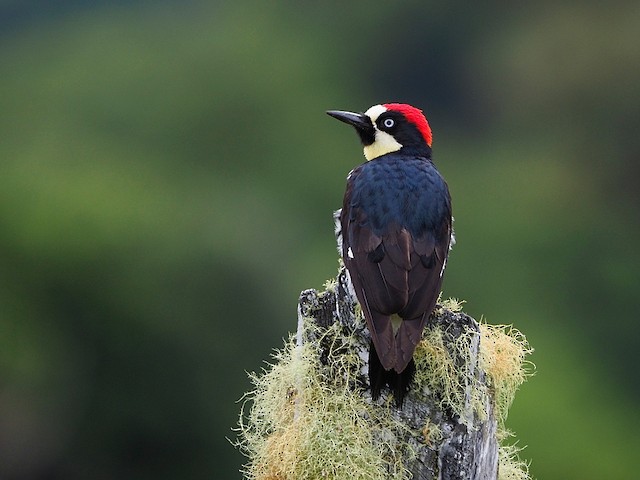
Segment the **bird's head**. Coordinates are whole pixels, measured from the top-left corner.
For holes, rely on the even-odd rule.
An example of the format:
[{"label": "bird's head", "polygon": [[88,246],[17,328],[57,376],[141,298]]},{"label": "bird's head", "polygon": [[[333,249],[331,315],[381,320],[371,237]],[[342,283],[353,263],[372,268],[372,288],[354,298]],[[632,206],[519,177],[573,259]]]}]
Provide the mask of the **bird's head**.
[{"label": "bird's head", "polygon": [[431,152],[432,136],[430,127],[421,110],[410,105],[398,103],[388,103],[373,106],[363,113],[333,110],[327,111],[329,115],[341,121],[351,125],[356,129],[364,147],[364,155],[368,161],[383,155],[403,149],[408,152],[424,155],[430,157]]}]

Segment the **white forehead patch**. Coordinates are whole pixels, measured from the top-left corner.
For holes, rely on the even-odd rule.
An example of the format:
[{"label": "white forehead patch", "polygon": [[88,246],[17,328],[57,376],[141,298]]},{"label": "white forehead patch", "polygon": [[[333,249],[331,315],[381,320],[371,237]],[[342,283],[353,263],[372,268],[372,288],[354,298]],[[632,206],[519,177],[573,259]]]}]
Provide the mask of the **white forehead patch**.
[{"label": "white forehead patch", "polygon": [[380,131],[377,127],[376,122],[380,115],[387,111],[387,108],[380,104],[369,108],[365,113],[372,121],[375,131],[375,141],[370,145],[364,147],[364,155],[367,160],[371,160],[385,154],[400,150],[402,146],[393,136],[386,132]]},{"label": "white forehead patch", "polygon": [[375,105],[369,108],[365,113],[372,121],[375,125],[375,123],[381,114],[387,111],[387,108],[382,105],[378,104],[380,105]]}]

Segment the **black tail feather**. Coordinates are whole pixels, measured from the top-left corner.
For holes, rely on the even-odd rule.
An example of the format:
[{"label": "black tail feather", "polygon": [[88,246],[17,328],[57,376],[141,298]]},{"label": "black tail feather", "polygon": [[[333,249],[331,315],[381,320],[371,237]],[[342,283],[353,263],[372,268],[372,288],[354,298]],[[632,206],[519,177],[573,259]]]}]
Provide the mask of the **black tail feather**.
[{"label": "black tail feather", "polygon": [[373,400],[377,400],[379,398],[381,390],[386,384],[386,375],[387,371],[384,369],[373,344],[371,341],[369,353],[369,381]]},{"label": "black tail feather", "polygon": [[415,374],[416,369],[413,358],[402,372],[398,373],[394,370],[385,370],[378,356],[373,343],[371,343],[369,354],[369,379],[372,397],[375,401],[378,398],[383,387],[388,386],[393,393],[397,406],[401,409],[405,395],[409,390]]}]

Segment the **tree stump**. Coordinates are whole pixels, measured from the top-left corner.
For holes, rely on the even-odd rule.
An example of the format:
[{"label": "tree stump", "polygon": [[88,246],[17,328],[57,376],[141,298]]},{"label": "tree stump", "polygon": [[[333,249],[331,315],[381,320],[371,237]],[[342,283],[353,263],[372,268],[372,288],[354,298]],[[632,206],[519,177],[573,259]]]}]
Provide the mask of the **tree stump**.
[{"label": "tree stump", "polygon": [[416,377],[402,407],[397,409],[391,392],[384,390],[375,402],[371,397],[368,382],[368,356],[370,336],[350,283],[348,272],[342,266],[335,280],[327,283],[325,291],[304,290],[299,299],[297,332],[275,356],[275,362],[260,374],[250,374],[255,389],[247,394],[240,416],[238,445],[250,459],[243,472],[249,480],[395,479],[402,480],[528,480],[528,464],[519,460],[517,447],[499,444],[508,435],[504,427],[507,412],[517,389],[531,372],[524,357],[532,351],[521,333],[509,327],[481,324],[462,312],[457,302],[450,300],[438,304],[423,333],[423,338],[415,352]]},{"label": "tree stump", "polygon": [[[398,442],[410,445],[414,455],[406,461],[405,466],[415,480],[470,480],[496,480],[498,470],[498,441],[496,436],[497,424],[490,395],[485,395],[484,415],[479,415],[472,403],[478,399],[470,390],[485,385],[485,374],[478,366],[480,335],[478,322],[466,314],[445,309],[440,306],[430,320],[427,328],[439,328],[444,334],[444,344],[454,358],[460,354],[467,355],[468,359],[456,358],[456,363],[467,370],[462,377],[464,381],[464,404],[460,413],[456,413],[446,406],[442,409],[442,400],[434,391],[432,395],[417,394],[412,390],[405,400],[402,409],[389,408],[389,413],[406,426],[403,438],[398,438]],[[299,317],[297,336],[298,346],[308,341],[318,341],[326,329],[334,324],[338,324],[353,335],[360,356],[367,360],[370,341],[370,335],[361,318],[357,318],[357,301],[351,290],[347,272],[343,268],[339,273],[335,289],[320,295],[316,290],[306,290],[301,293],[298,309]],[[458,352],[454,345],[464,334],[471,340],[468,352]],[[368,392],[368,377],[363,373],[361,379],[368,401],[372,401]],[[312,321],[318,326],[319,330],[312,329],[312,335],[304,323]],[[439,432],[437,442],[428,438],[430,431]],[[328,348],[322,346],[322,354],[327,358],[331,358]]]}]

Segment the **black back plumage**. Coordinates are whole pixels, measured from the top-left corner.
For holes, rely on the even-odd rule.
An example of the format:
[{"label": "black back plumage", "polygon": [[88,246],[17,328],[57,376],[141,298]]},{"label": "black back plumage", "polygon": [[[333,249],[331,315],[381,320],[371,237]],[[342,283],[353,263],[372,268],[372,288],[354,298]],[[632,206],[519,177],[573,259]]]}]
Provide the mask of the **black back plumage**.
[{"label": "black back plumage", "polygon": [[401,404],[411,382],[415,368],[412,357],[426,321],[434,308],[439,294],[451,236],[451,202],[447,186],[428,156],[413,153],[406,149],[380,156],[355,168],[349,175],[340,220],[343,239],[343,258],[372,335],[369,374],[373,397],[377,398],[382,387],[388,385],[393,390],[397,403]]}]

